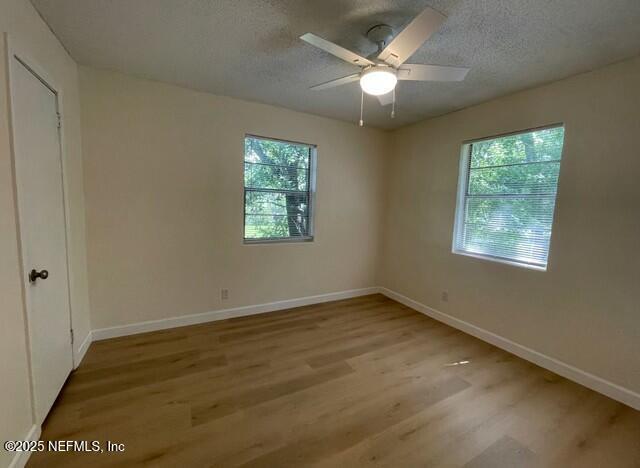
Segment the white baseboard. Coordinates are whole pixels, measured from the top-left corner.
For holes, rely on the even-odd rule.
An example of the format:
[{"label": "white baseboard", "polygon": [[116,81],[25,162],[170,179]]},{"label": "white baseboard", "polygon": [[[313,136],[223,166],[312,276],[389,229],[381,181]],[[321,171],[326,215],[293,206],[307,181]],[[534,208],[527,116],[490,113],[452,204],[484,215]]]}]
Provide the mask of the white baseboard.
[{"label": "white baseboard", "polygon": [[77,350],[74,355],[74,369],[78,368],[84,357],[92,341],[92,331],[89,331],[87,335]]},{"label": "white baseboard", "polygon": [[[14,457],[9,465],[9,468],[24,468],[32,452],[30,451],[26,451],[22,452],[15,452]],[[33,425],[27,434],[22,440],[31,441],[35,441],[39,440],[41,433],[41,427],[37,425]]]},{"label": "white baseboard", "polygon": [[270,312],[308,305],[351,298],[378,293],[381,289],[377,287],[370,287],[325,294],[280,301],[256,305],[225,309],[214,311],[143,322],[94,330],[92,332],[92,339],[96,341],[117,337],[197,324],[227,319]]},{"label": "white baseboard", "polygon": [[514,342],[508,339],[427,306],[394,291],[381,287],[379,292],[392,299],[432,318],[471,335],[564,377],[636,409],[640,410],[640,394],[570,365],[566,363]]}]

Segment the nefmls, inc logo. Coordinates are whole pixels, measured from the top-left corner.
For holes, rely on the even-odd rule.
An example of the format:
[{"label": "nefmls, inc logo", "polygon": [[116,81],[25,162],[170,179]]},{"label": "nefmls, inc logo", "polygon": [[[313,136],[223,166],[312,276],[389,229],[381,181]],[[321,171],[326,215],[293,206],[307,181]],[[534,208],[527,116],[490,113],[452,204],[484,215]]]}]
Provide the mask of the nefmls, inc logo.
[{"label": "nefmls, inc logo", "polygon": [[100,452],[102,449],[99,441],[89,441],[83,440],[79,441],[73,440],[57,440],[55,441],[48,441],[48,450],[56,452]]}]

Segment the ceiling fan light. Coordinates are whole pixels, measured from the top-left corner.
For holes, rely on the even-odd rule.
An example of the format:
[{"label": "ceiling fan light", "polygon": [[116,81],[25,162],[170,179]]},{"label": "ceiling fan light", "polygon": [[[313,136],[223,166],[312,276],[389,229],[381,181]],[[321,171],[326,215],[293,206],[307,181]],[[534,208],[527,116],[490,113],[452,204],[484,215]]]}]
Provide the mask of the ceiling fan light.
[{"label": "ceiling fan light", "polygon": [[386,67],[382,68],[377,67],[366,71],[362,75],[360,79],[360,84],[363,91],[368,94],[376,96],[387,94],[393,90],[397,83],[397,77],[394,71],[390,68]]}]

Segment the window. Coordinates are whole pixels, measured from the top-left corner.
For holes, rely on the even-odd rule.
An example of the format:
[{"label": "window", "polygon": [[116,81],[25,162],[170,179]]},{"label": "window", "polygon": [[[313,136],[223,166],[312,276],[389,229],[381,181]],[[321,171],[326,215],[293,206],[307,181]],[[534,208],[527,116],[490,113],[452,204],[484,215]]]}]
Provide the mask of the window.
[{"label": "window", "polygon": [[463,146],[453,244],[453,252],[546,270],[565,129],[561,125],[499,137],[474,141]]},{"label": "window", "polygon": [[306,144],[269,139],[253,136],[245,136],[244,170],[244,242],[313,240],[312,214],[315,173],[315,146]]}]

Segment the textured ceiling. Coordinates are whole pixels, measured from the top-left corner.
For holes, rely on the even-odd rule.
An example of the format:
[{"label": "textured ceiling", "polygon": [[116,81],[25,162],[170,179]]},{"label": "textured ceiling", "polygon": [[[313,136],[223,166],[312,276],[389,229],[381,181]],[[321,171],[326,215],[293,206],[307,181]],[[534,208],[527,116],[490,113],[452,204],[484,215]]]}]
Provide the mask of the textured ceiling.
[{"label": "textured ceiling", "polygon": [[34,5],[78,63],[180,85],[217,94],[272,104],[311,113],[354,122],[358,119],[360,95],[358,83],[323,91],[309,91],[308,86],[358,71],[353,67],[297,39],[304,32],[312,32],[364,55],[371,53],[376,47],[363,36],[369,26],[385,22],[398,30],[428,5],[449,16],[442,28],[416,52],[409,62],[471,67],[464,83],[435,83],[401,82],[398,86],[396,119],[389,119],[389,108],[382,108],[373,97],[365,100],[365,124],[382,128],[394,128],[484,101],[488,99],[599,67],[640,53],[640,0],[106,0],[32,0]]}]

